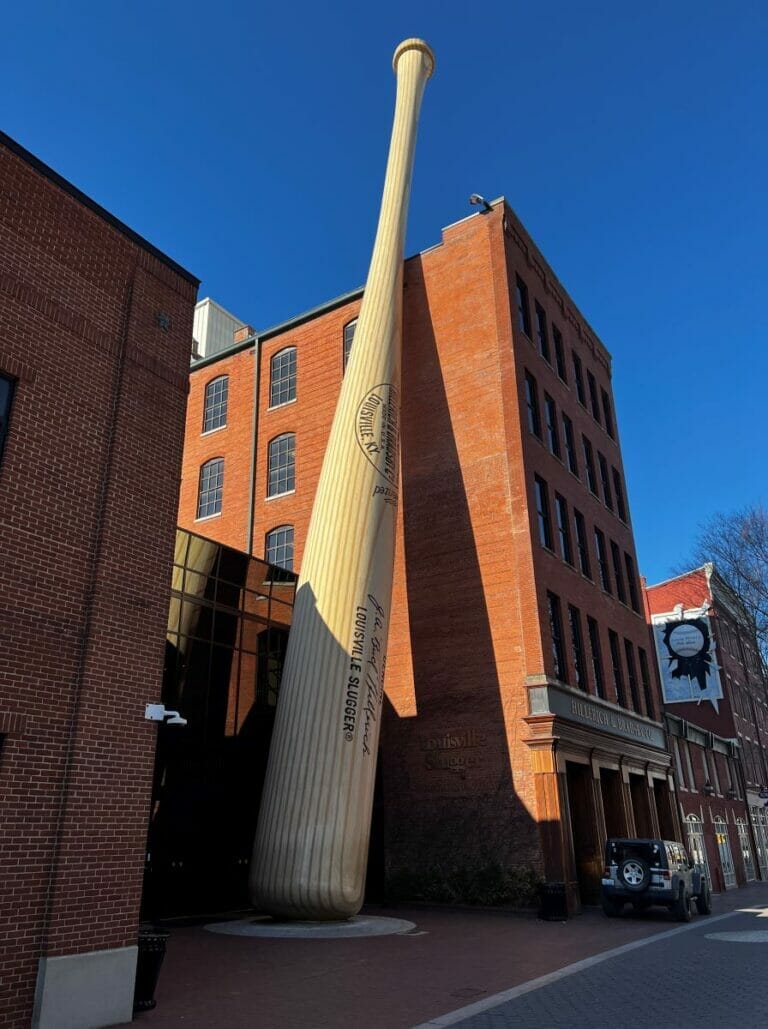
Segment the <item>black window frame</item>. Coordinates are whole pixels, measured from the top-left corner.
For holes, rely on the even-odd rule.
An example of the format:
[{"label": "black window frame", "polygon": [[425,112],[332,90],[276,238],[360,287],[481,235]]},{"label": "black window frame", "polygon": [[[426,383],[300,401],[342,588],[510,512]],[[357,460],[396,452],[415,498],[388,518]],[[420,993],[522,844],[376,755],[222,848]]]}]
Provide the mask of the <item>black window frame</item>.
[{"label": "black window frame", "polygon": [[525,369],[524,378],[528,425],[530,432],[542,441],[543,437],[542,434],[541,417],[538,392],[538,385],[534,376],[527,370]]},{"label": "black window frame", "polygon": [[575,446],[575,441],[573,423],[570,417],[562,410],[561,417],[563,427],[564,441],[566,456],[566,463],[569,471],[578,478],[579,476],[579,465],[578,458]]},{"label": "black window frame", "polygon": [[616,595],[620,602],[627,604],[627,593],[625,584],[621,558],[622,554],[618,545],[613,539],[609,539],[609,545],[614,576]]},{"label": "black window frame", "polygon": [[610,437],[615,441],[616,437],[615,428],[615,424],[612,405],[610,397],[607,391],[601,386],[601,394],[603,414],[603,423],[606,431]]},{"label": "black window frame", "polygon": [[613,465],[612,467],[614,494],[616,501],[616,512],[619,518],[626,524],[628,524],[628,512],[623,485],[622,478],[618,470]]},{"label": "black window frame", "polygon": [[576,543],[576,548],[579,558],[579,569],[584,576],[591,581],[593,581],[586,523],[584,516],[578,509],[573,508]]},{"label": "black window frame", "polygon": [[207,382],[204,388],[203,407],[203,418],[202,435],[227,427],[228,411],[228,394],[229,374],[224,374],[216,376]]},{"label": "black window frame", "polygon": [[627,584],[630,601],[630,606],[635,613],[641,614],[640,597],[638,587],[638,582],[634,559],[629,553],[624,552],[624,562],[627,579]]},{"label": "black window frame", "polygon": [[581,359],[575,350],[572,350],[572,362],[574,374],[574,378],[576,389],[576,394],[578,402],[586,409],[586,396],[583,378],[583,367]]},{"label": "black window frame", "polygon": [[608,631],[612,670],[617,703],[622,707],[627,708],[626,697],[626,690],[621,659],[621,654],[618,634],[614,630],[610,629]]},{"label": "black window frame", "polygon": [[539,475],[534,475],[534,492],[539,533],[539,540],[542,546],[554,553],[550,505],[549,504],[549,486]]},{"label": "black window frame", "polygon": [[225,460],[223,456],[218,456],[209,459],[200,466],[198,482],[198,496],[196,520],[201,520],[221,514],[223,503],[223,492],[225,465]]},{"label": "black window frame", "polygon": [[518,317],[518,326],[528,339],[532,341],[530,311],[528,290],[527,286],[520,276],[516,274],[516,293]]},{"label": "black window frame", "polygon": [[547,433],[547,441],[550,452],[559,459],[562,459],[561,445],[558,428],[557,413],[557,409],[556,402],[545,390],[544,397],[545,425]]},{"label": "black window frame", "polygon": [[613,595],[605,536],[601,529],[595,526],[594,531],[594,535],[600,582],[601,588],[610,595]]},{"label": "black window frame", "polygon": [[270,360],[270,370],[269,389],[270,393],[269,410],[295,401],[297,397],[297,346],[288,346],[273,354]]},{"label": "black window frame", "polygon": [[568,673],[563,634],[563,628],[560,597],[547,590],[547,599],[550,630],[555,676],[559,681],[568,684]]},{"label": "black window frame", "polygon": [[651,687],[649,666],[647,654],[644,648],[638,645],[637,649],[640,671],[641,685],[645,699],[646,713],[649,718],[656,719],[656,714],[653,696],[653,691]]},{"label": "black window frame", "polygon": [[587,615],[587,632],[589,640],[591,661],[596,694],[600,699],[605,699],[605,681],[598,622],[591,616]]},{"label": "black window frame", "polygon": [[627,678],[632,705],[633,710],[638,713],[642,713],[642,707],[640,702],[639,683],[637,676],[637,667],[635,659],[634,648],[633,642],[625,637],[624,640],[624,646],[627,674]]},{"label": "black window frame", "polygon": [[608,463],[604,455],[598,450],[597,452],[598,464],[605,506],[612,512],[614,512],[614,505],[611,488]]},{"label": "black window frame", "polygon": [[597,384],[594,374],[587,368],[587,380],[590,403],[590,407],[592,416],[597,423],[601,424],[599,397],[598,393]]},{"label": "black window frame", "polygon": [[585,692],[589,692],[589,685],[585,657],[584,642],[581,621],[581,611],[572,604],[568,604],[568,615],[575,679],[574,685]]},{"label": "black window frame", "polygon": [[560,549],[560,554],[563,560],[572,567],[574,563],[573,556],[573,550],[570,532],[570,528],[567,499],[559,493],[555,491],[555,520],[557,527]]},{"label": "black window frame", "polygon": [[5,444],[8,436],[10,423],[10,418],[15,396],[17,385],[17,379],[4,373],[0,373],[0,409],[0,463],[2,461]]},{"label": "black window frame", "polygon": [[567,369],[565,358],[563,338],[561,332],[553,322],[551,326],[552,332],[553,345],[555,354],[555,365],[558,376],[565,384],[568,384]]},{"label": "black window frame", "polygon": [[582,443],[586,474],[586,483],[591,493],[595,496],[599,498],[597,475],[594,460],[594,450],[591,442],[585,434],[582,434]]},{"label": "black window frame", "polygon": [[548,331],[546,312],[540,303],[534,300],[534,308],[536,323],[536,335],[539,352],[542,357],[547,363],[551,364],[551,354]]}]

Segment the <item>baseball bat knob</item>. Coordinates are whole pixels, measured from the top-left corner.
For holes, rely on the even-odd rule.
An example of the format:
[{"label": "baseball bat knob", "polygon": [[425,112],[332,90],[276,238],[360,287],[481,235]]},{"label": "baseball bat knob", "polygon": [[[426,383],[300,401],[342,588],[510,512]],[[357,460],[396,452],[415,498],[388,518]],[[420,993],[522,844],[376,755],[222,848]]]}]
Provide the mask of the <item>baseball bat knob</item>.
[{"label": "baseball bat knob", "polygon": [[400,59],[405,52],[412,50],[416,50],[423,53],[427,62],[427,68],[426,75],[428,79],[434,73],[435,63],[435,58],[433,52],[429,46],[424,40],[417,38],[410,38],[401,42],[397,47],[393,56],[393,70],[397,73],[397,66]]}]

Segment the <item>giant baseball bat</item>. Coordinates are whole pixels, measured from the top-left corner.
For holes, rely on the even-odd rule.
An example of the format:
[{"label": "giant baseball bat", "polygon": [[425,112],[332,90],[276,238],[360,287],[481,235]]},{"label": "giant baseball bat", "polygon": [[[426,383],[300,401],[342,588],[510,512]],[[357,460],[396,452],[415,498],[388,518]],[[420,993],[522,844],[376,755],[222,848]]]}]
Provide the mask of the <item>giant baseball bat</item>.
[{"label": "giant baseball bat", "polygon": [[251,892],[255,905],[272,915],[298,919],[341,919],[356,914],[362,905],[369,839],[392,589],[399,468],[399,396],[401,359],[403,247],[419,110],[425,85],[435,66],[432,52],[424,41],[409,38],[398,46],[392,59],[397,81],[396,104],[378,228],[352,349],[331,430],[315,499],[299,579],[251,867]]}]

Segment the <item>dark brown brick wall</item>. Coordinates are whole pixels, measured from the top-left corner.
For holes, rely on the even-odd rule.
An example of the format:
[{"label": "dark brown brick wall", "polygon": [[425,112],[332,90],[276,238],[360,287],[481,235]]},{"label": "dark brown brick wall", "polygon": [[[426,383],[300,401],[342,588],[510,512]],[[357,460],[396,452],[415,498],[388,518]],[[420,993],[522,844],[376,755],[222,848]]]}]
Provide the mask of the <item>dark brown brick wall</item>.
[{"label": "dark brown brick wall", "polygon": [[[9,1027],[29,1024],[38,958],[135,943],[156,728],[143,719],[144,703],[159,698],[196,285],[47,178],[11,149],[0,144],[0,371],[18,379],[0,475],[0,731],[7,729],[0,754],[0,909],[0,1023]],[[171,316],[168,332],[156,323],[159,311]]]}]

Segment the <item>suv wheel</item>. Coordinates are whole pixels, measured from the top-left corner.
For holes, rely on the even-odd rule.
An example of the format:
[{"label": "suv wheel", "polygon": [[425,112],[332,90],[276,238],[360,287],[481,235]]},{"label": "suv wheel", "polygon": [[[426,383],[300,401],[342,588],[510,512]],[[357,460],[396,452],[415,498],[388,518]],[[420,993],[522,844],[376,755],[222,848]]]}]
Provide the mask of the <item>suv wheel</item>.
[{"label": "suv wheel", "polygon": [[683,922],[690,922],[692,915],[690,902],[691,898],[689,893],[685,886],[681,884],[678,899],[672,907],[672,911],[677,920]]},{"label": "suv wheel", "polygon": [[708,882],[703,882],[700,892],[696,898],[696,902],[697,910],[700,915],[707,915],[711,914],[712,908],[712,903],[711,892]]},{"label": "suv wheel", "polygon": [[620,865],[618,869],[618,876],[624,884],[629,890],[638,892],[646,889],[650,881],[650,868],[646,861],[638,857],[633,856],[625,859]]}]

